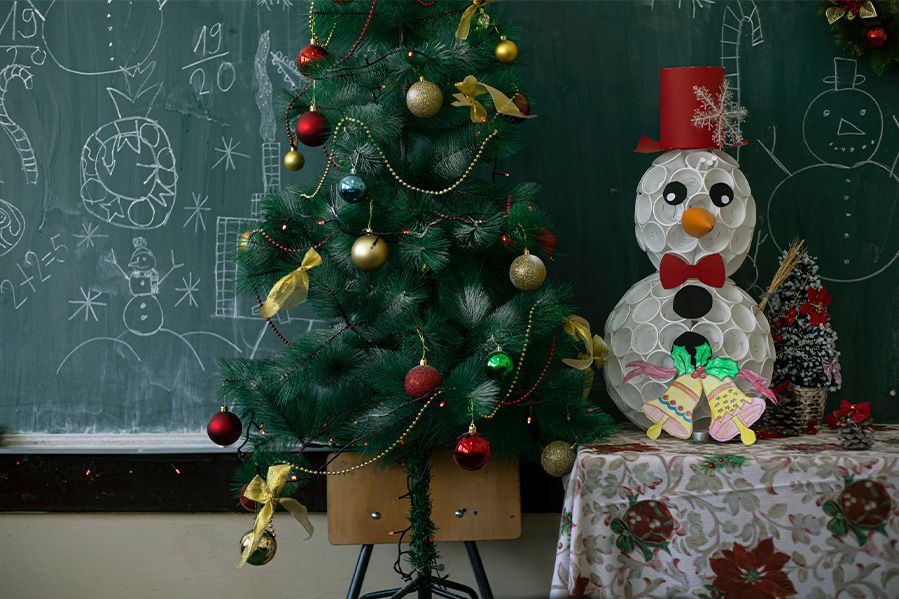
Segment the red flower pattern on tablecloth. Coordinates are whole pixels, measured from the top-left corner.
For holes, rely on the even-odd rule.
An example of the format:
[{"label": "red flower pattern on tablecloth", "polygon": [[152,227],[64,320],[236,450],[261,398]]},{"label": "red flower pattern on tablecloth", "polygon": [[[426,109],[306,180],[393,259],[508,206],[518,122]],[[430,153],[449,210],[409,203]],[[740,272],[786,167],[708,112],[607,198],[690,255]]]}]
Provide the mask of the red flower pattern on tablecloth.
[{"label": "red flower pattern on tablecloth", "polygon": [[608,453],[635,452],[640,453],[657,451],[657,447],[651,446],[643,443],[635,442],[633,443],[609,444],[595,444],[583,445],[582,448],[603,453]]},{"label": "red flower pattern on tablecloth", "polygon": [[832,299],[832,295],[827,293],[826,287],[822,287],[819,291],[810,286],[808,289],[807,302],[801,305],[799,310],[801,314],[809,316],[810,322],[813,326],[818,325],[822,326],[826,323],[830,316],[827,309]]},{"label": "red flower pattern on tablecloth", "polygon": [[767,538],[760,541],[754,550],[750,550],[738,543],[734,543],[732,550],[721,550],[722,557],[710,559],[710,564],[716,576],[713,583],[714,588],[720,591],[728,599],[735,598],[772,599],[789,597],[797,593],[795,588],[782,567],[791,559],[787,554],[775,551],[773,539]]}]

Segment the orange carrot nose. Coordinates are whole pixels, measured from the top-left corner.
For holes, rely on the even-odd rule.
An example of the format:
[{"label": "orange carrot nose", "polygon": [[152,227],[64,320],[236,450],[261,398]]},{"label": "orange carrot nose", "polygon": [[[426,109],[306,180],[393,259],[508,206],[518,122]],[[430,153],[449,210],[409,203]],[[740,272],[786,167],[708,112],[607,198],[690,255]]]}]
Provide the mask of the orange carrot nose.
[{"label": "orange carrot nose", "polygon": [[686,209],[683,214],[681,221],[684,231],[689,235],[698,238],[702,237],[712,230],[716,222],[715,217],[705,209],[695,207]]}]

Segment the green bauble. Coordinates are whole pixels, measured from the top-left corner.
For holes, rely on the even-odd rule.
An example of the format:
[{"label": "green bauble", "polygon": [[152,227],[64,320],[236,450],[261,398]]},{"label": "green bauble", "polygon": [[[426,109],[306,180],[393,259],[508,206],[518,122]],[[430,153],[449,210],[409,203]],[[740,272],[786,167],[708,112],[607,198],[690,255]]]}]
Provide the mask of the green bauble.
[{"label": "green bauble", "polygon": [[488,376],[493,379],[501,379],[511,374],[514,369],[514,362],[511,356],[502,350],[498,350],[493,352],[489,355],[485,364],[485,369]]}]

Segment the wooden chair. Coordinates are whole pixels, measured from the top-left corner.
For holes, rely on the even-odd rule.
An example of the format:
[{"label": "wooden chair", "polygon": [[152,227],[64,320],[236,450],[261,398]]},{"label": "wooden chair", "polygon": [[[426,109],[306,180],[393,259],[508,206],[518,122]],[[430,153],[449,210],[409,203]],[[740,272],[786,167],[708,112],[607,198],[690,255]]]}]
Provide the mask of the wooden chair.
[{"label": "wooden chair", "polygon": [[[455,464],[449,452],[440,452],[431,457],[431,479],[432,519],[437,529],[434,541],[464,541],[480,594],[480,599],[494,599],[476,545],[477,540],[499,540],[519,538],[521,530],[519,475],[517,463],[491,462],[481,470],[473,472],[463,470]],[[396,466],[384,467],[374,465],[343,476],[328,477],[328,541],[335,545],[362,545],[347,598],[358,599],[374,544],[397,544],[398,538],[393,532],[408,528],[406,516],[409,506],[406,477],[404,469]],[[450,598],[463,597],[451,591],[459,591],[474,599],[479,598],[473,589],[449,580],[420,574],[403,587],[366,594],[362,599],[399,598],[417,591],[419,599],[429,599],[434,595]],[[356,454],[341,454],[330,463],[329,470],[340,470],[359,464],[364,459]]]}]

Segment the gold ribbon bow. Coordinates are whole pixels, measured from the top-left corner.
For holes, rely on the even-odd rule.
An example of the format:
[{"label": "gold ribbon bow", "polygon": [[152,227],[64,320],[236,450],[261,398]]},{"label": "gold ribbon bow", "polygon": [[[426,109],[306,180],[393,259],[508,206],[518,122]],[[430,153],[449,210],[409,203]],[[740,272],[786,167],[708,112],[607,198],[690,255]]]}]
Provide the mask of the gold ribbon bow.
[{"label": "gold ribbon bow", "polygon": [[460,22],[455,35],[458,40],[467,39],[470,31],[471,22],[475,14],[485,6],[490,0],[473,0],[472,4],[466,8],[461,17]]},{"label": "gold ribbon bow", "polygon": [[577,341],[584,343],[585,351],[580,354],[578,358],[566,358],[561,361],[565,364],[580,371],[587,371],[588,375],[583,392],[584,397],[588,397],[594,378],[592,367],[600,368],[604,367],[604,357],[610,351],[609,347],[599,335],[591,335],[590,323],[582,317],[575,315],[570,315],[563,323],[563,330]]},{"label": "gold ribbon bow", "polygon": [[487,112],[484,106],[475,98],[485,93],[490,95],[497,113],[524,119],[532,118],[537,115],[524,115],[508,97],[499,90],[495,88],[480,82],[473,75],[467,75],[463,81],[454,84],[461,93],[452,94],[455,99],[452,106],[469,106],[471,121],[475,123],[480,123],[487,120]]},{"label": "gold ribbon bow", "polygon": [[314,529],[308,517],[308,509],[292,497],[278,497],[285,486],[291,468],[291,464],[281,464],[269,467],[265,481],[258,474],[249,483],[243,493],[246,497],[263,505],[257,514],[253,531],[252,543],[245,547],[242,553],[238,567],[243,566],[251,554],[257,548],[263,533],[272,518],[276,504],[280,505],[294,517],[305,529],[311,538]]},{"label": "gold ribbon bow", "polygon": [[309,284],[309,277],[307,271],[322,264],[322,258],[314,248],[310,248],[305,255],[300,266],[277,281],[270,291],[260,311],[261,315],[266,318],[271,318],[281,310],[288,310],[297,306],[307,299]]},{"label": "gold ribbon bow", "polygon": [[834,3],[838,5],[826,9],[825,13],[828,23],[831,25],[845,16],[848,21],[854,20],[857,15],[863,19],[867,19],[876,17],[877,13],[872,0],[866,0],[862,2],[858,2],[858,0],[835,0]]}]

